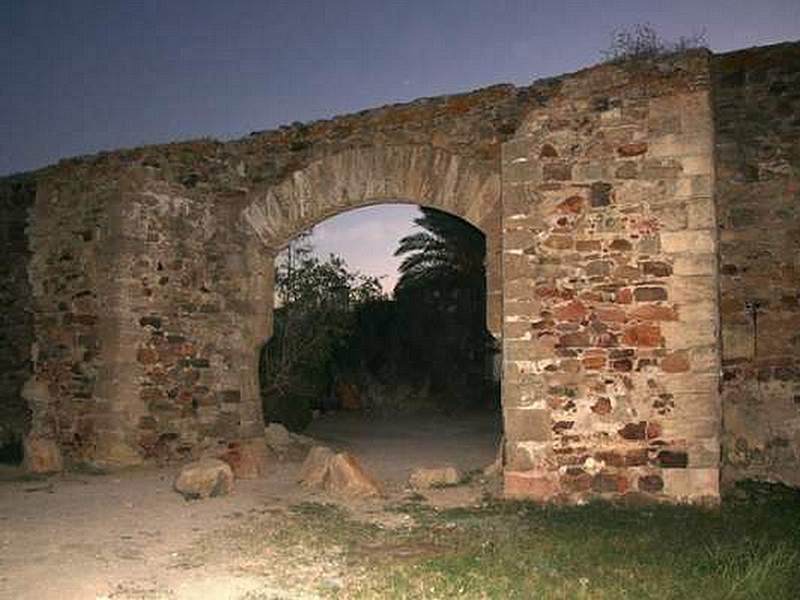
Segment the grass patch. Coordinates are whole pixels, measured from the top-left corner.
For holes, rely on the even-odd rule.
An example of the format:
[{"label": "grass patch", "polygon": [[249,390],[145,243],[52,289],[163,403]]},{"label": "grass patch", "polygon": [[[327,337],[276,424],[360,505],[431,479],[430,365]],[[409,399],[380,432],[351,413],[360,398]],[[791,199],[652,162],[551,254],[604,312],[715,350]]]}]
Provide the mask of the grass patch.
[{"label": "grass patch", "polygon": [[[440,510],[418,503],[407,503],[393,509],[409,516],[409,526],[394,528],[358,521],[342,508],[320,504],[303,504],[295,507],[277,523],[273,517],[261,524],[254,521],[234,536],[240,549],[249,547],[248,556],[270,556],[269,563],[274,568],[276,555],[289,564],[325,564],[327,569],[306,573],[304,588],[334,598],[474,598],[699,599],[796,599],[800,588],[800,495],[796,493],[757,495],[759,500],[746,499],[728,502],[718,509],[666,505],[634,507],[595,503],[579,507],[538,506],[524,502],[490,501],[480,507]],[[318,585],[323,580],[337,585]]]}]

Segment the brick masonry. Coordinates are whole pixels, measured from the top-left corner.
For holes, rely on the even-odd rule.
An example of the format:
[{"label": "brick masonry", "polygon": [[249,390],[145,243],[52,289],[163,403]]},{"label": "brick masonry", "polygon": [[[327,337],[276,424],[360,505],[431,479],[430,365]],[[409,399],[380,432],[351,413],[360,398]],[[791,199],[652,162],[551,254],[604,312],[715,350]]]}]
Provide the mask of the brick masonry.
[{"label": "brick masonry", "polygon": [[[257,383],[257,350],[270,334],[273,256],[294,234],[332,215],[366,204],[399,199],[437,207],[467,219],[487,234],[488,328],[503,341],[503,401],[505,425],[505,488],[507,495],[568,501],[633,494],[659,499],[713,501],[719,497],[720,468],[730,480],[750,475],[791,481],[798,471],[797,345],[789,333],[797,307],[796,253],[798,45],[788,45],[714,57],[702,50],[653,62],[604,65],[519,88],[503,85],[262,132],[228,144],[207,140],[139,148],[68,160],[21,178],[2,180],[4,240],[20,261],[1,273],[5,283],[4,362],[3,428],[55,443],[68,467],[88,462],[112,466],[176,461],[203,455],[222,456],[252,474],[263,469],[240,464],[260,454],[262,420]],[[752,322],[740,301],[760,300],[758,350],[749,355]],[[29,356],[8,357],[14,348],[32,348]],[[768,222],[770,242],[758,235]],[[759,111],[758,128],[749,121]]]}]

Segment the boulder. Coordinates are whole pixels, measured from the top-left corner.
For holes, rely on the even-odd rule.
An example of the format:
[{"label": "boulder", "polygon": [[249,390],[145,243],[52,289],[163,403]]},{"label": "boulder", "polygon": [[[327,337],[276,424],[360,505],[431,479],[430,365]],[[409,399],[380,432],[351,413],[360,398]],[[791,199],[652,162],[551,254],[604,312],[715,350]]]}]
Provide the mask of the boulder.
[{"label": "boulder", "polygon": [[423,489],[440,486],[453,485],[458,484],[461,479],[461,474],[457,468],[451,465],[431,467],[418,467],[413,470],[409,478],[409,484],[412,488],[419,489]]},{"label": "boulder", "polygon": [[54,440],[40,436],[30,435],[23,439],[24,466],[28,472],[39,474],[57,473],[63,470],[63,461],[60,449]]},{"label": "boulder", "polygon": [[331,493],[348,498],[362,498],[373,497],[382,495],[380,487],[376,480],[366,471],[354,455],[347,452],[335,453],[329,448],[317,445],[310,450],[301,470],[300,481],[303,485],[320,488]]},{"label": "boulder", "polygon": [[270,452],[262,439],[257,439],[229,443],[227,449],[219,458],[229,465],[237,479],[254,479],[262,477],[267,473],[269,464],[272,459]]},{"label": "boulder", "polygon": [[310,437],[290,432],[281,424],[277,423],[271,423],[265,428],[264,433],[266,444],[270,450],[274,452],[280,460],[303,460],[306,456],[310,447],[314,445],[314,440]]},{"label": "boulder", "polygon": [[233,490],[234,482],[234,475],[230,466],[225,462],[218,459],[207,458],[185,465],[174,482],[174,489],[188,499],[194,499],[225,495],[229,494]]},{"label": "boulder", "polygon": [[331,461],[335,455],[330,448],[322,446],[316,446],[311,448],[302,466],[299,479],[302,484],[311,487],[323,487],[326,479]]},{"label": "boulder", "polygon": [[291,434],[281,423],[270,423],[264,428],[264,433],[266,444],[271,448],[277,452],[278,450],[289,446],[292,442]]},{"label": "boulder", "polygon": [[328,473],[325,483],[325,489],[333,493],[349,498],[359,498],[376,497],[382,495],[379,485],[375,479],[370,475],[366,471],[354,455],[346,452],[336,454],[330,461]]}]

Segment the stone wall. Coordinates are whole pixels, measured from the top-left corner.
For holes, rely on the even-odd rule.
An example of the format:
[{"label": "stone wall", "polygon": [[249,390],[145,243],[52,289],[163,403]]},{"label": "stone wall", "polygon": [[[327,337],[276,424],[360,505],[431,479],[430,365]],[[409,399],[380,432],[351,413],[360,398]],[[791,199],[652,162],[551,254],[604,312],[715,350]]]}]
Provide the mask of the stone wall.
[{"label": "stone wall", "polygon": [[716,137],[717,207],[720,230],[720,280],[723,372],[722,397],[724,413],[724,480],[728,482],[747,477],[776,480],[800,487],[800,45],[786,44],[719,55],[713,59]]},{"label": "stone wall", "polygon": [[29,247],[32,255],[28,270],[31,286],[35,339],[31,355],[35,379],[29,387],[27,396],[32,414],[31,436],[35,438],[54,439],[73,464],[82,462],[94,456],[96,446],[109,426],[109,415],[115,411],[116,403],[112,398],[98,396],[97,384],[103,377],[103,354],[113,333],[113,311],[101,286],[103,275],[113,266],[111,215],[107,209],[109,197],[115,192],[92,177],[87,169],[73,171],[70,177],[57,182],[38,180],[36,200],[30,212]]},{"label": "stone wall", "polygon": [[[720,405],[720,347],[724,357],[725,457],[729,478],[756,476],[798,482],[798,277],[798,49],[789,45],[715,57],[700,51],[650,62],[603,65],[522,88],[504,85],[262,132],[228,143],[206,140],[131,149],[68,160],[31,175],[33,184],[0,181],[5,246],[18,260],[3,267],[6,338],[0,351],[7,380],[2,417],[7,430],[25,428],[19,385],[32,372],[24,391],[31,417],[30,438],[55,441],[69,464],[123,465],[173,461],[210,453],[226,457],[242,475],[262,472],[263,450],[257,375],[258,350],[270,334],[273,256],[294,234],[330,216],[367,204],[398,200],[433,206],[466,219],[487,234],[487,325],[503,342],[506,493],[543,499],[642,494],[659,499],[717,499],[723,414]],[[20,234],[28,213],[28,241]],[[30,345],[30,360],[16,351]]]},{"label": "stone wall", "polygon": [[0,448],[13,446],[20,443],[30,424],[27,404],[22,396],[22,388],[32,373],[31,348],[34,338],[31,310],[31,293],[28,278],[28,267],[30,259],[27,238],[28,211],[33,203],[35,192],[33,180],[18,178],[0,183],[0,254],[3,258],[0,264]]},{"label": "stone wall", "polygon": [[504,414],[507,441],[505,487],[507,495],[572,499],[589,495],[612,496],[630,492],[696,500],[717,497],[720,412],[717,392],[716,305],[716,237],[713,204],[712,116],[709,97],[708,54],[695,52],[659,62],[601,66],[575,74],[549,90],[547,101],[529,112],[513,140],[504,144],[504,262]]}]

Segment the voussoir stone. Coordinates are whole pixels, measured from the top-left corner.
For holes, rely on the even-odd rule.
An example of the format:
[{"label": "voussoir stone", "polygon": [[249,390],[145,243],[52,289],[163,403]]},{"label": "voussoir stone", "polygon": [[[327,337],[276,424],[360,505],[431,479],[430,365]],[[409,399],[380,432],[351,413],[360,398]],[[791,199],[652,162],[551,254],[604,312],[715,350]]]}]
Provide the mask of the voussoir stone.
[{"label": "voussoir stone", "polygon": [[230,465],[220,459],[206,458],[186,465],[181,470],[174,483],[174,489],[188,499],[196,499],[226,495],[233,491],[234,485],[234,475]]}]

